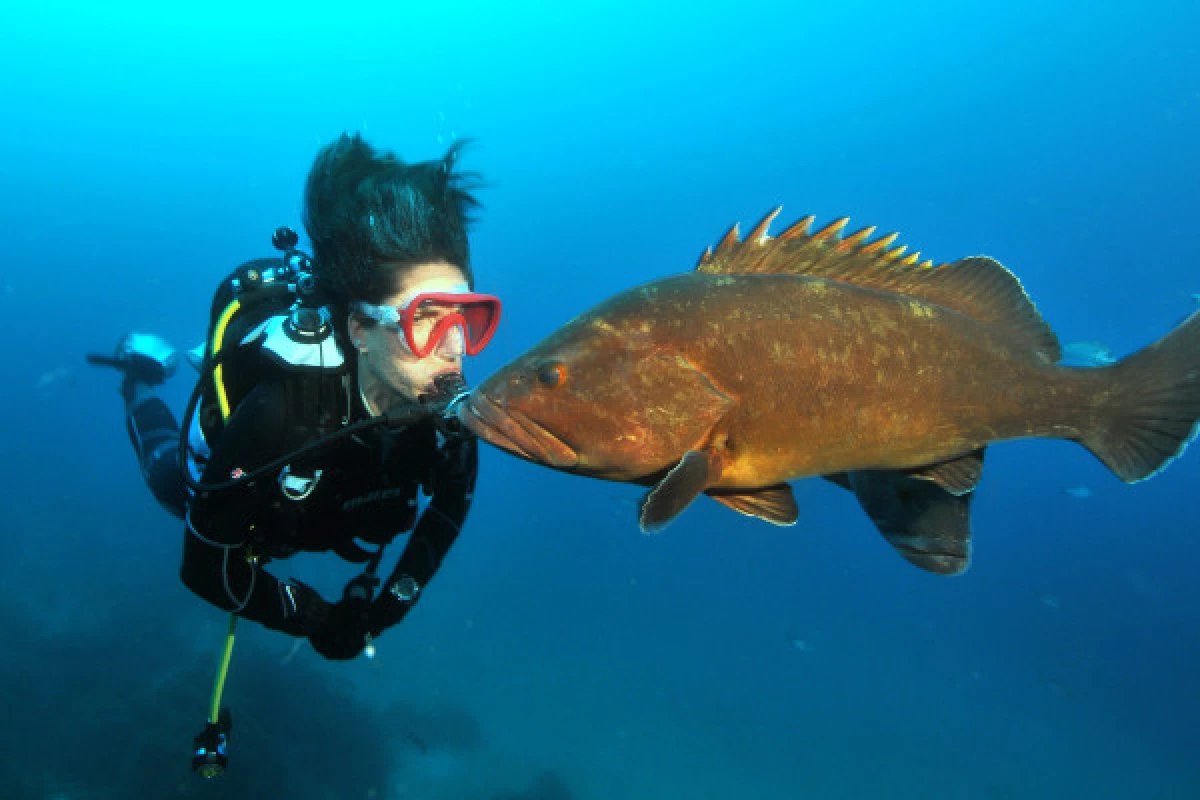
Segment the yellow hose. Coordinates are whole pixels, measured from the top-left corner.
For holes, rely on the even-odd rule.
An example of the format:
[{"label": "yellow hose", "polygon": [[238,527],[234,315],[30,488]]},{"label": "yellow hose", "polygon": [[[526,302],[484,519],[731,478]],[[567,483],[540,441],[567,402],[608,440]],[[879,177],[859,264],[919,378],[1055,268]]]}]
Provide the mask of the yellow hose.
[{"label": "yellow hose", "polygon": [[237,622],[237,614],[231,614],[226,638],[221,659],[219,663],[210,707],[209,722],[213,724],[217,724],[220,708],[221,700],[231,658]]},{"label": "yellow hose", "polygon": [[[231,658],[237,623],[237,613],[231,613],[228,630],[214,685],[209,717],[209,722],[215,725],[218,721],[221,700]],[[218,319],[214,329],[210,355],[213,359],[217,358],[223,346],[224,337],[229,323],[240,308],[240,301],[235,299],[227,306]],[[213,381],[219,408],[223,421],[227,422],[231,412],[226,391],[223,382],[223,367],[219,362],[213,370]]]}]

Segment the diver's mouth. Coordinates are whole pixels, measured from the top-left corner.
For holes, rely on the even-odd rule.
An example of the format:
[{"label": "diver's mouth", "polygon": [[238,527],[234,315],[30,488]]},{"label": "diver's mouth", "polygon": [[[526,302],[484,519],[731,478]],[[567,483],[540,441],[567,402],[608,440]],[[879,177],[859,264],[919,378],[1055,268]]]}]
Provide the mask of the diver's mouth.
[{"label": "diver's mouth", "polygon": [[578,464],[578,455],[573,449],[527,416],[517,411],[507,410],[477,390],[471,392],[466,402],[460,403],[457,411],[458,419],[473,433],[488,443],[528,460],[560,469],[570,469]]}]

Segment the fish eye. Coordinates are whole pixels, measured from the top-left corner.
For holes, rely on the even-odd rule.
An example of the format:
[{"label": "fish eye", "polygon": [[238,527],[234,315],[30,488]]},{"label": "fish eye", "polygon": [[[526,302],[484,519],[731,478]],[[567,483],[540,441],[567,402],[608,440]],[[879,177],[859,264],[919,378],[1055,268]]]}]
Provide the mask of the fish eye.
[{"label": "fish eye", "polygon": [[540,366],[537,370],[537,378],[540,384],[547,388],[556,388],[562,385],[565,381],[567,373],[566,366],[560,362],[554,362]]}]

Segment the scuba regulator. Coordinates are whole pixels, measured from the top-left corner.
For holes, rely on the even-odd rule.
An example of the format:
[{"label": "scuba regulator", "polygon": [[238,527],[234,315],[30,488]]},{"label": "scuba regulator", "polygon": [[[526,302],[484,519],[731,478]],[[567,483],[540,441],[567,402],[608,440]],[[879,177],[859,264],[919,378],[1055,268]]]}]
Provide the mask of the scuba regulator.
[{"label": "scuba regulator", "polygon": [[457,416],[457,407],[469,396],[469,390],[461,373],[447,373],[434,377],[432,391],[420,394],[418,398],[419,406],[436,413],[435,421],[440,432],[447,437],[462,437],[468,435]]}]

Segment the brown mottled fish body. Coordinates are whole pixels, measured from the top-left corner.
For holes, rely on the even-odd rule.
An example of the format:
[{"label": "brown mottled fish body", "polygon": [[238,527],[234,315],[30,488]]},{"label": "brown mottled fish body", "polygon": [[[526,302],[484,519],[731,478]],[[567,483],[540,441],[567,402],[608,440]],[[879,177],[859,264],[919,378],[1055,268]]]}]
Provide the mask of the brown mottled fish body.
[{"label": "brown mottled fish body", "polygon": [[1200,416],[1200,313],[1194,314],[1168,336],[1110,367],[1059,367],[1059,343],[1012,273],[990,258],[974,257],[936,267],[890,248],[895,234],[868,243],[872,228],[841,239],[843,220],[809,235],[810,217],[773,238],[765,234],[773,212],[742,242],[735,229],[691,271],[622,292],[576,318],[480,385],[460,410],[460,419],[483,439],[529,460],[582,475],[652,485],[639,514],[644,531],[667,524],[701,492],[736,510],[779,524],[795,523],[797,511],[788,481],[819,474],[851,490],[885,536],[909,561],[934,572],[953,573],[966,568],[969,540],[968,503],[982,471],[984,448],[992,442],[1028,437],[1055,437],[1081,442],[1126,482],[1148,478],[1184,450]]},{"label": "brown mottled fish body", "polygon": [[[1027,341],[1006,328],[981,323],[958,312],[920,300],[820,278],[789,275],[718,275],[691,273],[662,280],[616,296],[595,313],[632,342],[642,338],[671,343],[673,354],[710,379],[714,390],[735,400],[732,409],[708,435],[726,438],[719,488],[763,486],[808,476],[868,468],[897,469],[918,467],[958,457],[994,441],[1032,436],[1078,437],[1095,411],[1098,379],[1094,371],[1057,367],[1033,351]],[[652,380],[628,391],[653,404],[657,387]]]}]

